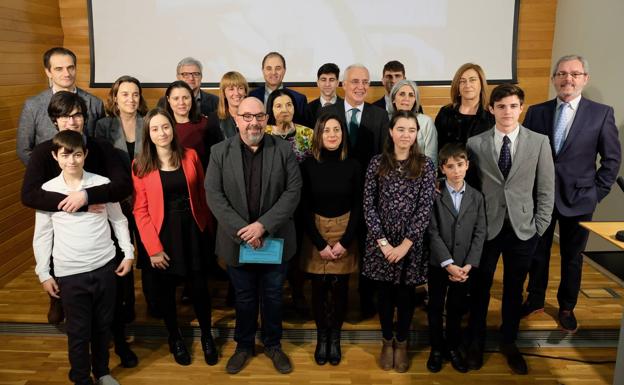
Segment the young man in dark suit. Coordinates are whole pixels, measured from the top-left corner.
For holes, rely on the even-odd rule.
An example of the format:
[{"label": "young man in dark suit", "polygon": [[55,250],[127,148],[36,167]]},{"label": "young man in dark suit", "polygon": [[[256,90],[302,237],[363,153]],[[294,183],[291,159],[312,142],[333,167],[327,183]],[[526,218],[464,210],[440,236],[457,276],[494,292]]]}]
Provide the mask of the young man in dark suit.
[{"label": "young man in dark suit", "polygon": [[[459,349],[461,342],[461,321],[463,305],[468,299],[468,281],[472,267],[478,268],[486,235],[486,218],[483,195],[466,183],[464,179],[469,165],[468,157],[465,147],[458,143],[449,143],[442,148],[439,153],[440,170],[446,179],[435,201],[428,231],[429,236],[430,262],[428,277],[429,303],[427,309],[431,350],[427,365],[428,371],[437,372],[441,370],[444,359],[448,358],[454,368],[461,373],[468,372],[465,360]],[[446,334],[443,327],[445,308],[446,310]]]},{"label": "young man in dark suit", "polygon": [[[558,320],[563,330],[574,333],[578,326],[573,310],[576,304],[580,288],[583,258],[582,254],[588,239],[588,231],[580,226],[579,222],[590,221],[597,205],[609,192],[618,174],[621,160],[621,148],[612,107],[589,100],[580,94],[589,80],[588,60],[578,55],[560,57],[553,69],[552,82],[557,93],[556,98],[529,108],[524,121],[525,127],[549,137],[555,165],[555,203],[552,221],[539,243],[530,269],[527,300],[523,305],[523,316],[543,311],[548,280],[550,255],[555,226],[559,221],[559,239],[561,259],[561,278],[557,296],[559,307]],[[600,168],[595,168],[598,154],[600,158]]]},{"label": "young man in dark suit", "polygon": [[321,108],[325,106],[329,106],[343,101],[343,99],[337,95],[336,91],[339,84],[340,69],[335,63],[325,63],[317,70],[317,83],[320,93],[320,97],[308,103],[306,113],[307,127],[314,128],[318,117],[318,113]]},{"label": "young man in dark suit", "polygon": [[403,64],[395,59],[386,63],[383,68],[382,75],[382,84],[385,90],[385,95],[372,104],[385,110],[389,113],[392,102],[390,94],[393,87],[397,82],[406,78],[405,68]]}]

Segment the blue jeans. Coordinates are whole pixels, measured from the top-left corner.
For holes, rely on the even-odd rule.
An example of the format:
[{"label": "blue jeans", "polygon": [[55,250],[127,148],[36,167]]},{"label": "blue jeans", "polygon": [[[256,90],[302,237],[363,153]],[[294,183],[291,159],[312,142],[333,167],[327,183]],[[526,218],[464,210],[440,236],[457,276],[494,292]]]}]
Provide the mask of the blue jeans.
[{"label": "blue jeans", "polygon": [[231,282],[235,290],[236,306],[235,304],[236,316],[235,334],[234,339],[237,343],[237,350],[244,350],[253,351],[255,344],[255,337],[258,326],[257,321],[260,306],[263,326],[262,341],[266,348],[279,347],[282,334],[282,289],[287,270],[287,262],[277,265],[268,265],[255,264],[227,267]]}]

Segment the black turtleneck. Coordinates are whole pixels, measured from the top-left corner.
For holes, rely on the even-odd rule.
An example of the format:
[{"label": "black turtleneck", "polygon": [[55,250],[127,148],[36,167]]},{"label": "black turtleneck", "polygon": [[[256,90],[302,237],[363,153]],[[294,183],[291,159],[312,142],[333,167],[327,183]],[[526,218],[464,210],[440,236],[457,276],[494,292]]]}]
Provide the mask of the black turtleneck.
[{"label": "black turtleneck", "polygon": [[337,217],[350,212],[350,218],[347,228],[340,241],[343,247],[347,248],[355,236],[356,228],[361,216],[363,182],[361,168],[359,164],[355,159],[349,158],[345,160],[340,160],[340,150],[333,151],[321,150],[321,162],[312,157],[307,158],[301,165],[303,182],[302,197],[302,205],[307,233],[318,250],[322,250],[327,244],[318,231],[315,224],[314,214],[329,218]]}]

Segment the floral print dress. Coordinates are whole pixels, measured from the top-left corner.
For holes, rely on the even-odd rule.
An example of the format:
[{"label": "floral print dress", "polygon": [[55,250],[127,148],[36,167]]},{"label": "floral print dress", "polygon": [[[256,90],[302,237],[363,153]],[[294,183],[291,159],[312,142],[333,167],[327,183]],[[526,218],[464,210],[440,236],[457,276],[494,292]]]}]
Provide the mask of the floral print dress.
[{"label": "floral print dress", "polygon": [[[391,282],[395,284],[420,285],[426,282],[428,262],[428,257],[423,254],[423,238],[429,223],[435,195],[435,168],[431,160],[427,157],[421,176],[415,179],[409,179],[396,169],[383,177],[377,175],[380,166],[381,154],[373,157],[367,170],[364,191],[364,210],[367,227],[366,247],[362,270],[363,275],[375,281]],[[391,245],[398,246],[406,237],[414,243],[402,260],[392,264],[387,261],[377,243],[377,239],[386,238]]]},{"label": "floral print dress", "polygon": [[289,134],[285,137],[279,134],[273,133],[274,127],[273,125],[266,125],[265,133],[279,137],[290,142],[292,148],[298,162],[300,163],[311,155],[311,148],[312,144],[313,130],[305,126],[295,124],[295,131]]}]

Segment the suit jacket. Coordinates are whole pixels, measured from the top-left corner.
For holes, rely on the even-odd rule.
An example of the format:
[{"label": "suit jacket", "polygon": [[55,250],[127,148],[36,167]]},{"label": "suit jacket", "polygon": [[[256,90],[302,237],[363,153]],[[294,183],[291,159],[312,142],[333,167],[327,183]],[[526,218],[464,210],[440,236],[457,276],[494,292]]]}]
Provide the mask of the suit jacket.
[{"label": "suit jacket", "polygon": [[[292,89],[283,87],[293,94],[295,99],[294,101],[297,114],[295,114],[299,116],[303,119],[305,119],[306,115],[307,97],[304,95]],[[249,95],[257,98],[264,103],[265,87],[264,85],[250,91]],[[308,122],[302,121],[294,123],[305,124]]]},{"label": "suit jacket", "polygon": [[[106,184],[91,187],[86,189],[89,204],[99,204],[113,202],[120,202],[132,194],[132,182],[128,170],[125,166],[122,158],[110,143],[96,138],[88,138],[86,143],[88,154],[85,160],[84,170],[109,178],[111,182]],[[67,195],[44,190],[40,187],[49,180],[59,175],[61,171],[57,163],[52,156],[52,139],[38,144],[33,150],[25,172],[22,186],[21,197],[22,202],[25,206],[40,210],[53,212],[58,211],[58,205]],[[81,209],[86,210],[86,206]]]},{"label": "suit jacket", "polygon": [[[240,134],[238,134],[213,146],[205,180],[206,199],[218,222],[215,254],[223,258],[228,265],[235,266],[239,265],[238,259],[241,240],[236,234],[240,229],[250,224],[245,185]],[[289,142],[264,134],[262,153],[262,178],[260,212],[258,220],[265,228],[265,236],[284,239],[283,260],[289,260],[296,252],[296,236],[293,215],[299,201],[302,181],[298,164]]]},{"label": "suit jacket", "polygon": [[136,119],[134,154],[128,154],[125,134],[119,117],[110,116],[97,120],[94,137],[100,138],[112,144],[126,162],[129,167],[135,157],[140,153],[142,146],[143,124],[143,117],[137,114]]},{"label": "suit jacket", "polygon": [[[613,107],[597,103],[583,97],[580,101],[573,121],[559,154],[555,154],[552,147],[552,152],[555,163],[555,205],[559,213],[565,216],[577,216],[592,213],[597,205],[609,192],[618,174],[621,160],[621,149],[618,137],[618,130],[615,124]],[[534,131],[549,136],[552,145],[556,105],[556,98],[537,105],[532,106],[528,109],[523,125]],[[600,167],[596,169],[596,156],[600,154]]]},{"label": "suit jacket", "polygon": [[[312,101],[307,105],[306,114],[307,127],[314,129],[317,120],[319,116],[319,110],[323,107],[320,102],[320,97]],[[344,103],[344,99],[338,96],[337,95],[336,103]]]},{"label": "suit jacket", "polygon": [[[349,154],[360,162],[363,170],[366,170],[371,158],[375,155],[381,153],[384,144],[388,134],[387,130],[389,125],[388,115],[386,111],[379,108],[368,103],[364,103],[364,106],[357,136],[357,140],[355,146],[349,145]],[[338,115],[341,119],[343,124],[348,128],[348,123],[346,119],[345,105],[344,102],[334,104],[334,105],[320,108],[319,114],[333,113]]]},{"label": "suit jacket", "polygon": [[215,95],[200,90],[200,110],[202,115],[207,116],[211,113],[217,110],[219,101],[219,97]]},{"label": "suit jacket", "polygon": [[373,102],[372,104],[386,111],[387,111],[386,104],[385,95],[379,99]]},{"label": "suit jacket", "polygon": [[518,141],[510,171],[506,181],[499,168],[494,143],[494,128],[468,139],[467,148],[472,162],[471,167],[476,170],[480,189],[484,195],[486,204],[487,228],[487,239],[490,240],[497,236],[501,230],[507,213],[512,227],[517,237],[522,240],[527,240],[534,236],[536,232],[541,236],[550,224],[554,202],[554,168],[549,141],[547,137],[520,126],[517,141]]},{"label": "suit jacket", "polygon": [[[26,100],[20,116],[17,133],[17,139],[16,152],[21,161],[26,165],[28,164],[33,148],[37,145],[52,138],[58,131],[57,128],[48,116],[48,106],[53,94],[51,88]],[[87,107],[84,131],[88,136],[93,136],[97,120],[105,116],[103,102],[98,98],[77,87],[77,93],[84,101]]]},{"label": "suit jacket", "polygon": [[451,196],[445,184],[441,189],[441,193],[436,196],[428,230],[430,251],[430,264],[437,267],[441,267],[442,262],[452,258],[455,265],[462,266],[468,264],[478,268],[486,235],[486,218],[483,195],[466,183],[466,187],[461,202],[459,213],[456,212]]},{"label": "suit jacket", "polygon": [[[164,197],[162,184],[159,171],[155,170],[140,178],[133,173],[132,177],[135,191],[135,198],[133,211],[140,236],[148,254],[151,256],[164,250],[159,238],[159,234],[164,220]],[[205,193],[203,185],[204,173],[201,163],[194,149],[187,148],[181,163],[187,183],[190,203],[194,219],[198,226],[202,231],[207,228],[211,231],[210,213],[205,200]]]}]

